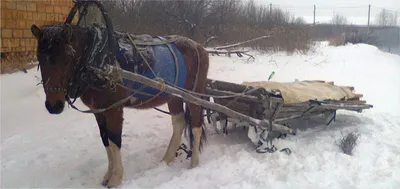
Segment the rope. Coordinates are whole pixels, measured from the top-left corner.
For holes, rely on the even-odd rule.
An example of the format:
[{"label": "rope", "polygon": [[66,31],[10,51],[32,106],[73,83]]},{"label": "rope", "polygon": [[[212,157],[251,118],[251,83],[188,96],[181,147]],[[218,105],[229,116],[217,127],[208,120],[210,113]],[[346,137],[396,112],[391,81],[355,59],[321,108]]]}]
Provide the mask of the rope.
[{"label": "rope", "polygon": [[[220,95],[220,96],[204,94],[191,91],[188,90],[183,88],[177,87],[176,88],[176,89],[184,91],[188,93],[202,97],[210,97],[218,99],[219,98],[228,98],[239,97],[244,95],[250,91],[246,91],[249,87],[248,85],[242,93],[238,93],[233,95]],[[254,88],[257,89],[259,88]],[[251,91],[253,91],[252,89]]]},{"label": "rope", "polygon": [[92,113],[96,114],[98,113],[102,113],[113,108],[123,105],[125,103],[133,97],[133,95],[129,95],[129,96],[119,101],[118,101],[110,106],[106,108],[97,109],[91,110],[80,110],[71,102],[69,98],[66,98],[67,101],[70,106],[74,109],[80,112],[85,113]]},{"label": "rope", "polygon": [[[144,102],[141,103],[134,106],[129,106],[133,108],[134,108],[145,104],[153,100],[164,92],[166,88],[165,86],[165,82],[162,81],[164,80],[161,80],[162,84],[161,89],[160,87],[160,92],[150,98]],[[118,83],[117,85],[121,86],[122,85]],[[130,89],[129,87],[128,89]],[[134,91],[133,89],[132,91]]]},{"label": "rope", "polygon": [[154,76],[154,77],[159,78],[155,73],[153,69],[151,67],[147,60],[142,54],[143,53],[140,53],[139,49],[134,42],[134,41],[128,33],[125,34],[129,37],[128,38],[134,46],[135,48],[138,52],[141,57],[149,68],[152,73]]}]

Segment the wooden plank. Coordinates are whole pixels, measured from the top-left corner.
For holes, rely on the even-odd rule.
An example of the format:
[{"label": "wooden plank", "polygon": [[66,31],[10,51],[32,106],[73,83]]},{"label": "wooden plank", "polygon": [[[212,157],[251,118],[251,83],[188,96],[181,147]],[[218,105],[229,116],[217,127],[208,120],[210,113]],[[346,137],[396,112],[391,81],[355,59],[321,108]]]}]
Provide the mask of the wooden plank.
[{"label": "wooden plank", "polygon": [[[237,95],[238,98],[239,96],[239,101],[248,102],[252,102],[261,103],[261,100],[254,96],[247,95],[238,93],[235,93],[227,91],[223,91],[216,89],[212,89],[208,87],[206,89],[206,94],[218,96],[232,96]],[[231,97],[227,98],[223,98],[226,99],[232,100],[237,97]]]},{"label": "wooden plank", "polygon": [[[250,115],[251,110],[250,105],[250,104],[241,103],[235,102],[230,101],[230,100],[221,99],[216,102],[217,103],[221,105],[231,109],[238,112],[248,115]],[[231,103],[227,106],[225,105],[229,103]]]},{"label": "wooden plank", "polygon": [[303,112],[307,110],[307,109],[311,107],[312,106],[305,106],[291,107],[287,107],[284,105],[281,110],[281,112],[295,112],[299,111]]},{"label": "wooden plank", "polygon": [[269,95],[278,96],[282,97],[281,96],[280,92],[276,90],[273,90],[261,87],[248,86],[240,84],[233,83],[217,80],[215,80],[207,79],[207,85],[211,87],[213,89],[217,89],[223,91],[229,91],[235,93],[242,93],[248,90],[256,88],[257,90],[249,94],[250,95],[254,95],[258,97],[260,97],[260,95],[269,96]]},{"label": "wooden plank", "polygon": [[343,88],[347,88],[351,91],[354,91],[355,87],[353,86],[337,86]]},{"label": "wooden plank", "polygon": [[284,122],[295,119],[300,119],[298,118],[305,119],[309,119],[309,118],[321,115],[327,111],[316,111],[318,112],[314,112],[307,114],[309,115],[303,115],[302,113],[293,115],[286,117],[279,118],[275,119],[274,123],[275,122]]}]

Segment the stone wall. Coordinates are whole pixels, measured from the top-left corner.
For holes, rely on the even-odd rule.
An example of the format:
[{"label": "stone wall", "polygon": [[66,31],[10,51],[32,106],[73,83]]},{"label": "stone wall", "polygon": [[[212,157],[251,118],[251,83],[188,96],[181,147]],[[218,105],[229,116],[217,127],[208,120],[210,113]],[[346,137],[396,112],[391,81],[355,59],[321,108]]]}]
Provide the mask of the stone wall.
[{"label": "stone wall", "polygon": [[30,30],[31,25],[35,24],[39,26],[55,22],[61,22],[65,20],[73,4],[71,0],[1,0],[1,63],[2,72],[8,68],[16,68],[30,61],[35,61],[35,52],[37,43]]}]

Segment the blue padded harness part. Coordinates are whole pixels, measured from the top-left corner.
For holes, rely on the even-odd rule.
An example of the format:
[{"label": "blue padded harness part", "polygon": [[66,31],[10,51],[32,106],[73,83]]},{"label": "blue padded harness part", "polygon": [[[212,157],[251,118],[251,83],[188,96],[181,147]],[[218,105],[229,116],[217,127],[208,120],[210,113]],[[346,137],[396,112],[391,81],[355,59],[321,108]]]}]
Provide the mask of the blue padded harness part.
[{"label": "blue padded harness part", "polygon": [[[175,59],[167,44],[157,45],[151,45],[154,55],[155,61],[152,66],[152,69],[156,75],[164,80],[164,82],[169,84],[183,88],[186,83],[186,77],[187,77],[185,61],[183,56],[174,43],[168,43],[175,54],[178,61],[178,64],[175,63]],[[125,86],[141,92],[145,93],[147,94],[139,94],[131,91],[127,91],[128,95],[132,95],[136,98],[140,99],[149,98],[160,93],[160,90],[147,86],[145,86],[141,83],[125,79],[123,81]],[[139,73],[143,76],[153,79],[155,78],[153,74],[149,69],[143,73]],[[129,68],[121,65],[122,69],[133,72],[132,67]],[[158,96],[166,96],[170,94],[163,92]],[[159,39],[154,37],[154,41],[162,41]],[[125,49],[121,49],[120,53],[124,53]],[[178,73],[176,73],[176,65],[178,65]],[[177,76],[178,78],[176,85],[174,84]],[[145,95],[150,94],[153,96]]]}]

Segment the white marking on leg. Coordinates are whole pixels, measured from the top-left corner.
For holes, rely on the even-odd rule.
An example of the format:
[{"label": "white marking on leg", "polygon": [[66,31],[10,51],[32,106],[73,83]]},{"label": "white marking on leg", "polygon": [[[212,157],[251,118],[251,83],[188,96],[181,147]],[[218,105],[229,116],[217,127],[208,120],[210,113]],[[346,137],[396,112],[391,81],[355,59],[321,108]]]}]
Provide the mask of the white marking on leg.
[{"label": "white marking on leg", "polygon": [[108,159],[108,169],[103,179],[102,184],[104,186],[106,186],[111,177],[113,168],[114,167],[113,154],[111,149],[109,146],[107,148],[106,146],[106,150]]},{"label": "white marking on leg", "polygon": [[202,133],[202,127],[196,127],[192,128],[192,133],[194,137],[193,146],[192,152],[191,163],[190,167],[193,168],[197,166],[198,166],[199,162],[200,150],[200,141]]},{"label": "white marking on leg", "polygon": [[170,140],[170,142],[167,149],[165,154],[163,160],[164,161],[168,164],[175,158],[175,154],[181,143],[181,139],[182,135],[184,129],[185,121],[184,113],[183,112],[176,115],[171,115],[172,124],[173,128],[173,134]]},{"label": "white marking on leg", "polygon": [[120,150],[116,144],[109,140],[110,146],[111,152],[112,150],[113,160],[113,168],[111,172],[111,177],[108,182],[107,185],[107,187],[115,187],[122,183],[123,175],[123,169]]},{"label": "white marking on leg", "polygon": [[136,103],[137,98],[133,97],[131,97],[129,101],[130,101],[130,102],[132,105],[135,101]]}]

